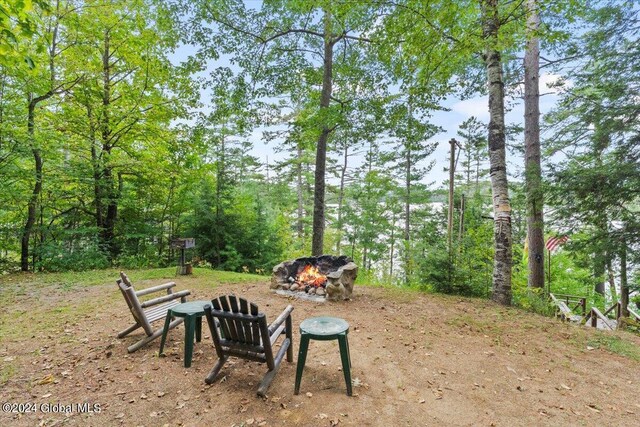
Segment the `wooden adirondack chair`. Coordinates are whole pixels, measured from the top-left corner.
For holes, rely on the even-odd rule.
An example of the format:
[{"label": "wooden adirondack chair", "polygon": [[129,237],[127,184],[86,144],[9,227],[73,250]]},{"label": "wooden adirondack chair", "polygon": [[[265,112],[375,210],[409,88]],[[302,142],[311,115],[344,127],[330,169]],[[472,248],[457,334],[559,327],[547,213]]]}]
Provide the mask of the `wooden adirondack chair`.
[{"label": "wooden adirondack chair", "polygon": [[[204,309],[216,351],[219,359],[204,381],[209,384],[214,382],[220,370],[230,355],[267,364],[268,370],[260,384],[257,392],[259,396],[263,397],[275,376],[279,368],[285,353],[289,362],[293,362],[292,335],[292,322],[291,313],[294,307],[289,304],[274,322],[268,325],[265,314],[259,313],[257,305],[249,302],[245,299],[230,295],[217,298],[212,300],[211,305],[206,305]],[[285,339],[274,357],[274,346],[279,336],[285,333]]]},{"label": "wooden adirondack chair", "polygon": [[[121,279],[116,280],[118,285],[136,323],[117,334],[117,338],[122,338],[137,329],[142,327],[146,335],[143,339],[128,347],[128,353],[134,352],[153,340],[161,336],[163,331],[163,322],[158,329],[153,330],[152,323],[156,321],[165,319],[169,308],[186,301],[186,296],[190,295],[190,291],[186,290],[173,293],[172,288],[177,285],[173,282],[167,283],[138,291],[135,291],[129,279],[125,273],[120,272]],[[157,297],[146,301],[140,301],[139,297],[159,292],[166,291],[166,295]],[[171,322],[169,328],[173,328],[183,322],[184,318],[177,318]]]}]

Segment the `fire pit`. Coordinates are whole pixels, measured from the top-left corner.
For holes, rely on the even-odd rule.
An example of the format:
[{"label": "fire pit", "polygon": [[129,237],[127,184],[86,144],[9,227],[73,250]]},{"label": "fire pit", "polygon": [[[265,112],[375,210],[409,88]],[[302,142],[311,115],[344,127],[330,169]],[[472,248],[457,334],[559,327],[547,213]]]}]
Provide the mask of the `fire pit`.
[{"label": "fire pit", "polygon": [[318,301],[330,300],[335,301],[347,299],[351,297],[354,282],[357,276],[357,266],[349,257],[343,256],[321,255],[323,256],[301,258],[291,261],[286,261],[274,267],[271,282],[271,289],[281,293]]}]

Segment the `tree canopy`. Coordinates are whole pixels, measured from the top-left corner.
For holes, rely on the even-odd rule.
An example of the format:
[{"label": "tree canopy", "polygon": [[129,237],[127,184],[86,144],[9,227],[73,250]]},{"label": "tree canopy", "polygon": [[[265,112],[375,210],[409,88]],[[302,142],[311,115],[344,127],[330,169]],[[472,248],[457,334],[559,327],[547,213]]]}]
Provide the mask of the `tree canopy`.
[{"label": "tree canopy", "polygon": [[[351,256],[360,267],[362,280],[494,298],[502,304],[531,304],[531,288],[543,287],[545,260],[554,255],[574,274],[555,284],[562,292],[588,294],[596,304],[612,297],[604,291],[638,287],[640,127],[639,10],[634,1],[483,1],[403,0],[391,2],[357,2],[342,0],[186,1],[0,0],[0,271],[43,271],[174,264],[177,254],[170,244],[175,237],[196,237],[196,248],[190,255],[196,263],[222,269],[266,273],[283,259],[329,252]],[[544,253],[544,239],[565,233],[571,240],[556,254]],[[527,230],[537,235],[530,257],[524,250]],[[463,112],[457,105],[467,102],[477,109]],[[450,138],[456,138],[455,154],[448,154]],[[538,275],[526,279],[535,262]]]}]

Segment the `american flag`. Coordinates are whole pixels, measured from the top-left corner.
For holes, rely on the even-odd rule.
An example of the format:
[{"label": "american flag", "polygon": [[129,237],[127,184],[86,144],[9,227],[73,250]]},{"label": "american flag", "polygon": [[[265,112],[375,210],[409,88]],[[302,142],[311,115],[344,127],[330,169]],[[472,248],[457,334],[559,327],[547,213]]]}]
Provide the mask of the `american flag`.
[{"label": "american flag", "polygon": [[564,235],[560,236],[550,237],[547,241],[545,245],[545,246],[548,251],[552,252],[556,249],[561,245],[567,242],[569,238],[568,235]]}]

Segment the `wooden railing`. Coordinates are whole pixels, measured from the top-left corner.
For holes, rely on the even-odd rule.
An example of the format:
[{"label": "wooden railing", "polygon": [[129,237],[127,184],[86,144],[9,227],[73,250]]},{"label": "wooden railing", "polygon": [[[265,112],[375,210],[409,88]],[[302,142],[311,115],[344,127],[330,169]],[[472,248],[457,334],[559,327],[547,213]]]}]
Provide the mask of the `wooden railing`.
[{"label": "wooden railing", "polygon": [[[585,318],[585,322],[596,329],[598,325],[598,318],[606,328],[610,330],[614,330],[616,328],[610,324],[610,319],[606,315],[599,311],[596,307],[592,307],[591,309]],[[614,305],[605,312],[606,313],[610,312],[616,306]]]},{"label": "wooden railing", "polygon": [[[610,322],[614,320],[610,318],[607,315],[612,312],[615,312],[615,321],[617,326],[623,316],[622,307],[622,303],[618,301],[610,307],[603,313],[599,312],[598,308],[593,307],[591,312],[586,316],[585,321],[589,322],[590,319],[590,325],[597,328],[597,318],[600,318],[605,325],[610,329],[615,329]],[[627,309],[630,318],[634,318],[636,321],[640,321],[640,315],[631,308],[627,307]]]},{"label": "wooden railing", "polygon": [[586,297],[564,294],[552,294],[558,299],[556,300],[564,301],[569,308],[573,311],[579,309],[583,318],[586,314],[586,302],[587,298]]},{"label": "wooden railing", "polygon": [[[622,315],[622,305],[620,301],[616,302],[603,313],[597,307],[592,307],[587,314],[586,309],[586,297],[562,294],[551,294],[550,292],[549,296],[552,302],[557,308],[556,316],[566,321],[573,320],[577,317],[573,311],[579,309],[586,324],[593,327],[597,327],[599,319],[605,329],[615,330]],[[631,308],[627,307],[630,318],[634,318],[636,321],[640,321],[640,314]],[[614,311],[615,318],[608,317]]]},{"label": "wooden railing", "polygon": [[570,320],[573,313],[571,309],[569,308],[568,304],[563,301],[558,299],[554,294],[550,293],[549,296],[552,302],[557,308],[556,316],[561,318],[564,322]]}]

